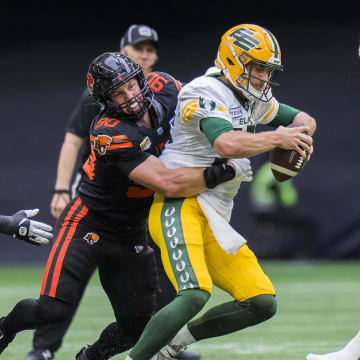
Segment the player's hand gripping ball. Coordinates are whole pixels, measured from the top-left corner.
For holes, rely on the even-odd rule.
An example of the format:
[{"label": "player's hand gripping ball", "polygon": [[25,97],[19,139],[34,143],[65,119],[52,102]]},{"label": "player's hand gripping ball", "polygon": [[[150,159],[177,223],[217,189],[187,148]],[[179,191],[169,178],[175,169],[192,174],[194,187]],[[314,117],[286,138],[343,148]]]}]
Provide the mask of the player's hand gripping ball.
[{"label": "player's hand gripping ball", "polygon": [[[309,157],[309,154],[307,154],[306,158],[301,157],[295,150],[285,150],[280,148],[276,148],[270,151],[270,164],[273,174],[275,178],[278,182],[282,182],[290,179],[294,177],[299,173],[306,163]],[[293,123],[287,126],[290,127],[295,127],[304,126],[304,123]]]}]

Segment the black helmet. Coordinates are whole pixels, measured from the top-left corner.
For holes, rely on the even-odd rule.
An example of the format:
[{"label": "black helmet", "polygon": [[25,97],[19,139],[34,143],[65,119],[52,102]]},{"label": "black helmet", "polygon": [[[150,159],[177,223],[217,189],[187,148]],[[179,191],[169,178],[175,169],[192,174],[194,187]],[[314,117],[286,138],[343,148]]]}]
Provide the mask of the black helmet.
[{"label": "black helmet", "polygon": [[[90,93],[98,103],[104,106],[106,112],[119,118],[123,118],[135,120],[140,120],[149,108],[152,102],[153,94],[149,86],[146,81],[145,76],[140,65],[136,63],[127,56],[116,52],[107,52],[97,57],[91,62],[87,76],[87,83]],[[113,91],[133,78],[137,79],[141,92],[131,99],[121,104],[117,104],[112,101],[110,96]],[[141,108],[135,112],[129,106],[135,101],[142,104]],[[126,115],[122,110],[127,107],[130,113]]]}]

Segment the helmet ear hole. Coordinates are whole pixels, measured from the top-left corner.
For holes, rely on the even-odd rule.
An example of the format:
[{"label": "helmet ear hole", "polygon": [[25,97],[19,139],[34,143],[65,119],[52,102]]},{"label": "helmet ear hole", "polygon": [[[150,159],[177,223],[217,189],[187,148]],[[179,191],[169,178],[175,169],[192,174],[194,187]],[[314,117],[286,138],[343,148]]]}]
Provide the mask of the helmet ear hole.
[{"label": "helmet ear hole", "polygon": [[226,59],[229,65],[234,66],[235,65],[230,58],[227,57]]}]

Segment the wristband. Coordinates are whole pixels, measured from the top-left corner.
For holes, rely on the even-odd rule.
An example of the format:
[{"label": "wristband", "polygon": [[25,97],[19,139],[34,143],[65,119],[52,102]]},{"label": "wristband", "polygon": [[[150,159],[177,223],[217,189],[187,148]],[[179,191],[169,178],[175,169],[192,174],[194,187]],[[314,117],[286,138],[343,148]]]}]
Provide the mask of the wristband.
[{"label": "wristband", "polygon": [[70,194],[70,191],[65,189],[55,189],[51,191],[53,192],[51,193],[56,194],[64,194],[62,193]]}]

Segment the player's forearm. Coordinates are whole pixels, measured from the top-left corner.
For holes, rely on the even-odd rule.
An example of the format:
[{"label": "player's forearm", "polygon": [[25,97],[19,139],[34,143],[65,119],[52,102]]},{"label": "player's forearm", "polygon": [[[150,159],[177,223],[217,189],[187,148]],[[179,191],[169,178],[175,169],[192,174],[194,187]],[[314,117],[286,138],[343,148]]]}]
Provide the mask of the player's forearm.
[{"label": "player's forearm", "polygon": [[179,168],[175,169],[170,169],[164,177],[164,187],[158,191],[160,193],[166,197],[170,197],[174,198],[179,197],[184,197],[188,196],[195,195],[207,189],[204,177],[204,168]]},{"label": "player's forearm", "polygon": [[72,176],[77,159],[78,153],[81,146],[82,142],[73,142],[65,140],[63,144],[61,149],[58,163],[57,176],[55,185],[55,189],[63,189],[67,190],[70,188],[70,184]]},{"label": "player's forearm", "polygon": [[316,129],[316,123],[315,119],[306,113],[304,112],[299,112],[294,118],[293,123],[298,122],[302,123],[307,126],[309,127],[309,133],[311,136],[315,133]]},{"label": "player's forearm", "polygon": [[248,158],[273,149],[281,144],[280,135],[273,131],[261,132],[256,134],[236,131],[230,131],[219,136],[214,143],[214,148],[219,155],[225,158]]},{"label": "player's forearm", "polygon": [[149,156],[142,164],[137,167],[129,174],[129,178],[138,183],[166,197],[183,197],[197,194],[207,188],[205,183],[204,174],[204,168],[177,168],[171,169],[167,168],[161,160],[153,156]]}]

